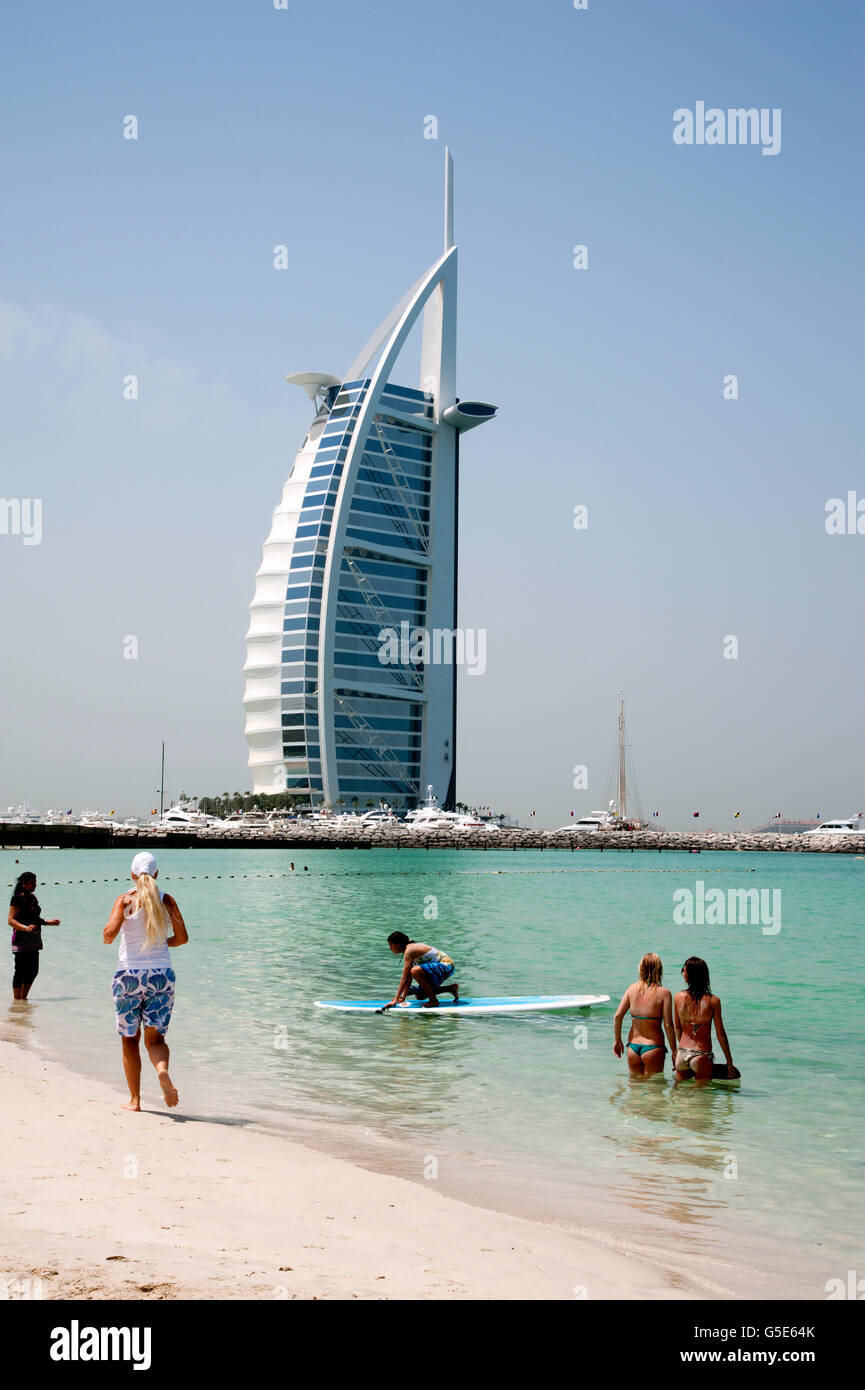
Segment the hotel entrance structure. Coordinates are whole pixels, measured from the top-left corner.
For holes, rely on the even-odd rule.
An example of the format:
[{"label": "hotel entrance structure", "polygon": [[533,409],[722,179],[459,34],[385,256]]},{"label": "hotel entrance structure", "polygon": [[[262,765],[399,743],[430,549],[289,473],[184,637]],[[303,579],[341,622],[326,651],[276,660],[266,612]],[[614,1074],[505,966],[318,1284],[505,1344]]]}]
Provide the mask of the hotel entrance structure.
[{"label": "hotel entrance structure", "polygon": [[[319,804],[357,806],[382,799],[399,808],[415,806],[429,785],[446,809],[455,800],[456,708],[457,547],[459,435],[496,415],[496,406],[456,397],[457,248],[453,240],[452,160],[446,150],[444,251],[384,322],[342,378],[321,372],[299,372],[285,379],[306,389],[316,412],[283,489],[263,551],[250,612],[245,671],[246,734],[256,794],[290,791]],[[404,640],[398,662],[380,659],[387,651],[386,632],[428,632],[439,660],[412,660]],[[400,354],[415,323],[423,316],[419,385],[398,385]]]}]

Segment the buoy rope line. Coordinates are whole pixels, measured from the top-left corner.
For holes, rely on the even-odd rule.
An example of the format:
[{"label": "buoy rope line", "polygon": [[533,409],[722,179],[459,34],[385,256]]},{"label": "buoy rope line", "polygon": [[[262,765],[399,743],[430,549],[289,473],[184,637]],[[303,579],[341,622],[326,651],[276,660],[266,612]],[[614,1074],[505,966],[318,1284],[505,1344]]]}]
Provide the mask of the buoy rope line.
[{"label": "buoy rope line", "polygon": [[[268,874],[258,873],[190,875],[166,875],[162,881],[195,881],[231,879],[260,879],[282,877],[302,877],[305,872],[312,877],[334,877],[429,876],[436,877],[447,874],[460,876],[503,875],[520,876],[540,874],[583,874],[648,873],[681,874],[684,868],[587,868],[576,868],[473,870],[439,869],[356,871],[301,870],[277,871]],[[45,886],[73,886],[102,883],[126,883],[126,878],[115,877],[102,879],[53,881],[44,879],[40,882]],[[732,873],[737,871],[721,867],[700,867],[700,873]],[[743,871],[756,873],[758,869],[751,867]],[[6,886],[12,888],[14,884],[10,883]]]}]

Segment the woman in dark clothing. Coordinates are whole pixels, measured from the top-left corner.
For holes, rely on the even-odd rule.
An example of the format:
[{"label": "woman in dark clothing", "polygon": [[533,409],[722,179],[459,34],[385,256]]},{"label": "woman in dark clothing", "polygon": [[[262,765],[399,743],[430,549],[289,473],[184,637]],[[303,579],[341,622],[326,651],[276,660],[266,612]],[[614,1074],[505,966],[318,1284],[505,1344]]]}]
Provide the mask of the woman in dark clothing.
[{"label": "woman in dark clothing", "polygon": [[39,903],[35,896],[37,881],[34,874],[26,872],[19,876],[11,901],[7,923],[13,928],[12,939],[12,950],[15,967],[13,978],[13,998],[26,1001],[31,986],[39,971],[39,953],[43,947],[41,929],[43,925],[60,925],[60,919],[42,919]]}]

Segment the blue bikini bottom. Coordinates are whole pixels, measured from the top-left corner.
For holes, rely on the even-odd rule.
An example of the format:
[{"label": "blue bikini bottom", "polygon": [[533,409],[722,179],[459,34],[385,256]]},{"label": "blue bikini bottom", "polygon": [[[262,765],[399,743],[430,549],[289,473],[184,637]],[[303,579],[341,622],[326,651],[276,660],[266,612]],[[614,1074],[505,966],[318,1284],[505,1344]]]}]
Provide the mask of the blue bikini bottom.
[{"label": "blue bikini bottom", "polygon": [[640,1058],[644,1053],[659,1048],[663,1051],[667,1051],[663,1043],[659,1044],[639,1044],[630,1042],[626,1045]]}]

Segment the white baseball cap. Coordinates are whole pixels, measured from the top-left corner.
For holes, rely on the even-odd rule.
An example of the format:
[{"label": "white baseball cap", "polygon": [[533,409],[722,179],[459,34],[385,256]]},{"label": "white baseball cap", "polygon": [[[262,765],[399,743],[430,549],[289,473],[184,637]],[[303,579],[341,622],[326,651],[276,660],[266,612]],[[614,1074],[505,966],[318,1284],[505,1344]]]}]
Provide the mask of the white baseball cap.
[{"label": "white baseball cap", "polygon": [[134,858],[131,865],[131,874],[136,877],[145,874],[155,877],[158,869],[157,861],[151,853],[145,851],[137,854]]}]

